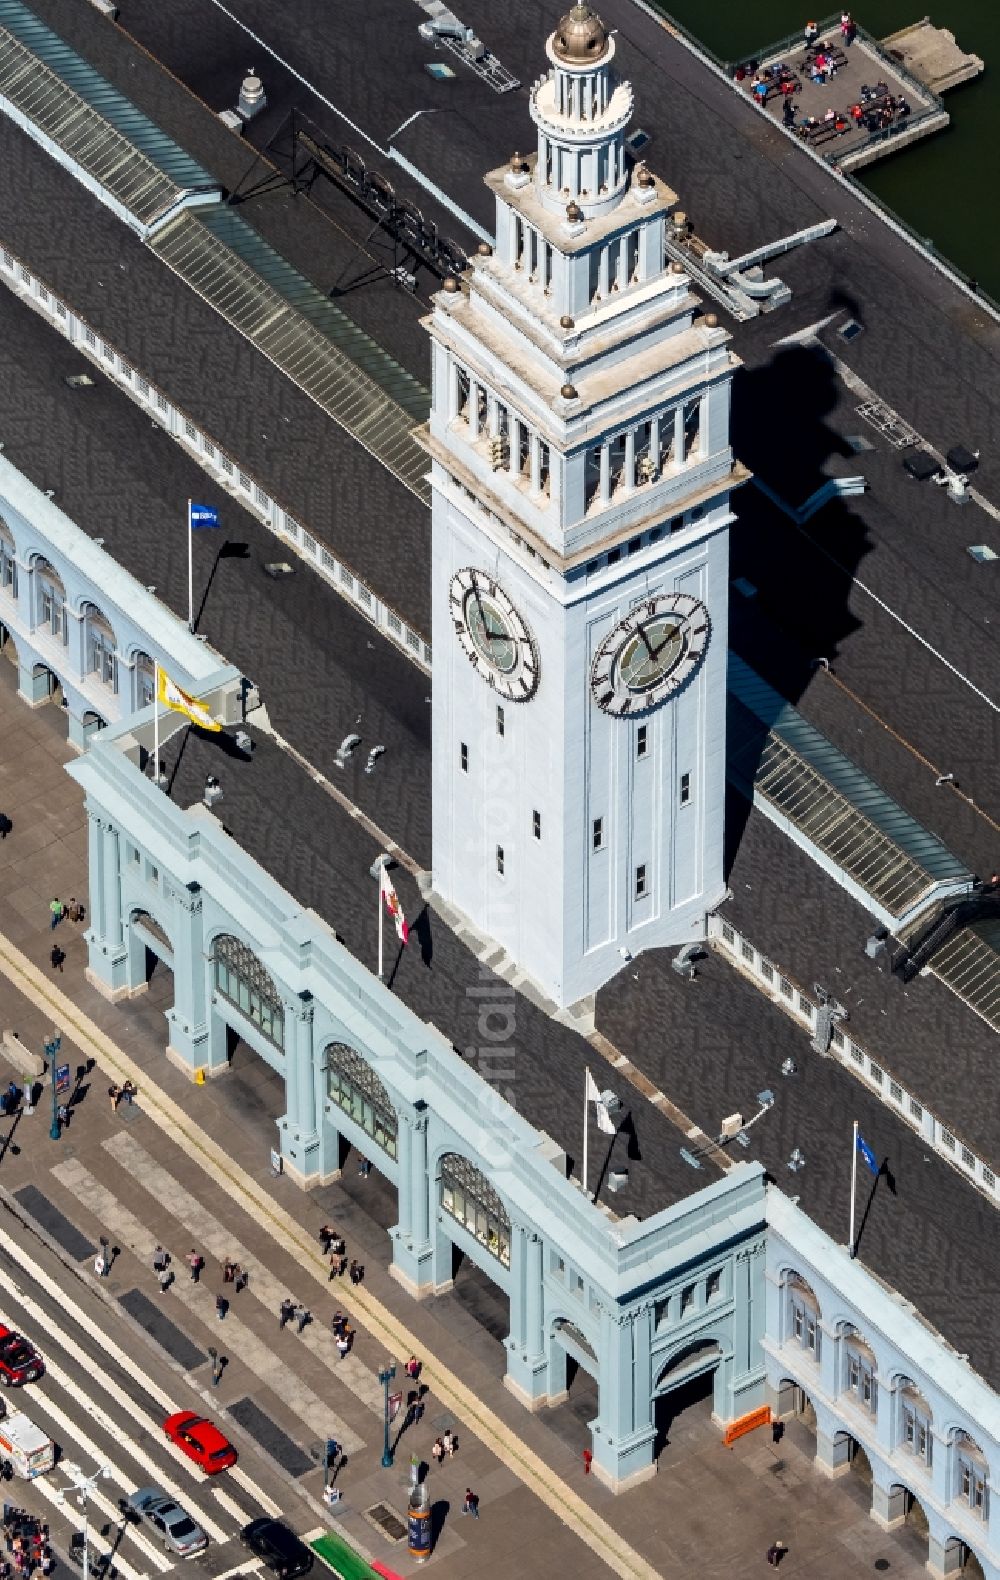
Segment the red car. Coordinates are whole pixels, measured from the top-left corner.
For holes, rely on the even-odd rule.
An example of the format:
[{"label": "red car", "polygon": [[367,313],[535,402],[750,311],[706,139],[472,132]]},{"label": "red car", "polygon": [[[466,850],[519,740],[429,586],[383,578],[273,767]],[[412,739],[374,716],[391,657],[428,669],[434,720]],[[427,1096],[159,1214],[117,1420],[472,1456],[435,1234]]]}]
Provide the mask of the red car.
[{"label": "red car", "polygon": [[238,1455],[235,1448],[213,1423],[191,1411],[180,1411],[167,1418],[163,1428],[166,1435],[182,1452],[208,1474],[216,1474],[229,1468],[236,1464]]},{"label": "red car", "polygon": [[14,1330],[0,1324],[0,1386],[9,1387],[37,1380],[44,1372],[44,1364],[41,1357],[28,1340]]}]

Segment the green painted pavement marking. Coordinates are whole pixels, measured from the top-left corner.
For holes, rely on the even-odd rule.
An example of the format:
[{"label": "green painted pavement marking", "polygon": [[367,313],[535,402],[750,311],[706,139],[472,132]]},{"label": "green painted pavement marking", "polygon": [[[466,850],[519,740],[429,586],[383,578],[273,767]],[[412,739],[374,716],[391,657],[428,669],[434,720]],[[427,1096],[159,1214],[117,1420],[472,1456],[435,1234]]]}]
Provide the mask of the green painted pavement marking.
[{"label": "green painted pavement marking", "polygon": [[328,1533],[310,1543],[312,1549],[328,1567],[344,1580],[380,1580],[369,1564],[359,1557],[347,1543],[332,1533]]}]

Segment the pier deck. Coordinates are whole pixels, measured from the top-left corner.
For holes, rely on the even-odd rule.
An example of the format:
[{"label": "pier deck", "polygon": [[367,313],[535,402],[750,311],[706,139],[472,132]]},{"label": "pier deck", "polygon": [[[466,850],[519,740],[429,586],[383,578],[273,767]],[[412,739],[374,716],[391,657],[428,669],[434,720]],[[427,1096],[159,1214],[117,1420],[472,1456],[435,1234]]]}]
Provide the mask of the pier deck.
[{"label": "pier deck", "polygon": [[882,47],[892,58],[898,60],[911,75],[923,83],[934,93],[939,95],[979,75],[985,68],[982,58],[963,51],[950,30],[935,26],[927,16],[918,22],[895,32],[881,41]]}]

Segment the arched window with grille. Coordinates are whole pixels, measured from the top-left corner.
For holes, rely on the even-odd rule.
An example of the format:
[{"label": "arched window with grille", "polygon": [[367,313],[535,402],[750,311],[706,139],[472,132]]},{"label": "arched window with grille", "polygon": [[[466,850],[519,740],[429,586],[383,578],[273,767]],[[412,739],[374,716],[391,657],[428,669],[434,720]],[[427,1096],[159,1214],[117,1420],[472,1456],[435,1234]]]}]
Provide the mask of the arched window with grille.
[{"label": "arched window with grille", "polygon": [[440,1202],[443,1209],[458,1222],[493,1256],[506,1268],[510,1267],[511,1226],[509,1217],[499,1196],[479,1169],[463,1156],[448,1153],[442,1158],[440,1168]]},{"label": "arched window with grille", "polygon": [[382,1082],[358,1052],[342,1042],[327,1045],[325,1052],[328,1094],[331,1100],[359,1125],[390,1158],[397,1158],[397,1115],[391,1100]]},{"label": "arched window with grille", "polygon": [[275,983],[256,955],[241,941],[230,935],[219,935],[213,946],[214,979],[216,990],[258,1028],[269,1041],[283,1051],[283,1004]]},{"label": "arched window with grille", "polygon": [[16,599],[18,591],[16,549],[13,537],[2,517],[0,517],[0,594],[5,594],[12,599]]}]

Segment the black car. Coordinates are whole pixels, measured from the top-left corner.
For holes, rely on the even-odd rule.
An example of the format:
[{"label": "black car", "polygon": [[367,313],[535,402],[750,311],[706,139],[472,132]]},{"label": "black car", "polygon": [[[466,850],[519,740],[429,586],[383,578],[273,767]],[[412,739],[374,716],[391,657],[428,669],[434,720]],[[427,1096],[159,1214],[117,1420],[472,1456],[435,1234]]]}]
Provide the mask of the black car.
[{"label": "black car", "polygon": [[279,1580],[293,1580],[309,1571],[313,1563],[313,1555],[298,1536],[280,1521],[263,1516],[245,1526],[240,1533],[240,1541],[253,1552]]}]

